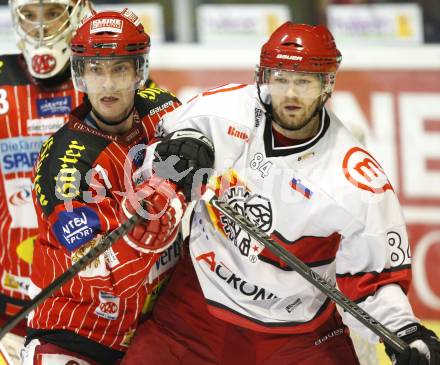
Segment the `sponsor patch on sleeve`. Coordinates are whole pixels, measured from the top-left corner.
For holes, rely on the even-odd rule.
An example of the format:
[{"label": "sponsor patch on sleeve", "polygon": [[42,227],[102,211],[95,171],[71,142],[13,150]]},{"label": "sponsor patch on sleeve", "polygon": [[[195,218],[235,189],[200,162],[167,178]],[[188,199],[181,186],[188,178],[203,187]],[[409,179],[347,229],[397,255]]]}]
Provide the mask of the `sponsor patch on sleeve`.
[{"label": "sponsor patch on sleeve", "polygon": [[71,251],[93,239],[96,234],[101,231],[101,227],[98,214],[89,207],[82,207],[78,208],[75,208],[70,212],[63,211],[58,214],[58,218],[53,227],[53,230],[59,242],[63,245],[70,251]]}]

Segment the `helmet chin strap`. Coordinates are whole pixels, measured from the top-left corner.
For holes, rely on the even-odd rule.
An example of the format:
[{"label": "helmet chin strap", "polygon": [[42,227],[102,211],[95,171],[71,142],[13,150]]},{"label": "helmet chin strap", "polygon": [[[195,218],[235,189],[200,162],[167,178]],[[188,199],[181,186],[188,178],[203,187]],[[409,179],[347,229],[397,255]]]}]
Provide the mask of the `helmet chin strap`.
[{"label": "helmet chin strap", "polygon": [[270,104],[265,103],[262,99],[261,95],[261,91],[260,86],[258,82],[256,82],[257,90],[259,92],[257,92],[260,103],[265,107],[265,112],[266,120],[272,121],[274,119],[272,111],[272,105]]},{"label": "helmet chin strap", "polygon": [[101,122],[106,125],[111,126],[116,126],[122,123],[126,120],[127,120],[129,116],[133,113],[135,107],[134,103],[132,107],[126,115],[119,119],[115,121],[111,121],[111,122],[105,119],[96,109],[92,107],[92,111],[95,117]]}]

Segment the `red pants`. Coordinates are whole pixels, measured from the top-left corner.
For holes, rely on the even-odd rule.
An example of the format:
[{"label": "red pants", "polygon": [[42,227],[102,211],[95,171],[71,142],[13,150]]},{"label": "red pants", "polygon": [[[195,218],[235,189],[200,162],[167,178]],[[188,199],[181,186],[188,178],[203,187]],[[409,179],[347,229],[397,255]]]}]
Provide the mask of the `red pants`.
[{"label": "red pants", "polygon": [[359,365],[347,328],[342,323],[339,314],[335,312],[327,322],[316,331],[304,334],[272,334],[257,332],[228,323],[214,317],[206,310],[206,304],[193,268],[188,257],[184,257],[178,266],[167,288],[160,296],[153,313],[153,318],[140,325],[134,339],[120,365],[271,365],[308,365],[312,364],[329,365]]},{"label": "red pants", "polygon": [[[10,332],[19,336],[24,337],[26,336],[26,319],[25,319],[21,321],[10,331]],[[9,316],[3,313],[1,314],[0,315],[0,327],[4,326],[7,323],[11,320],[12,316]]]}]

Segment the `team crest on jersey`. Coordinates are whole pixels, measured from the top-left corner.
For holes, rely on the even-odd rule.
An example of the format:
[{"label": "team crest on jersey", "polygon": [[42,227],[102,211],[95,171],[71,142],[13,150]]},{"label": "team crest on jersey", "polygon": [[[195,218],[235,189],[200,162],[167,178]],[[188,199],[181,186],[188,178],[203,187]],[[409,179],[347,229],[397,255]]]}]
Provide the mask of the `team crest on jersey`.
[{"label": "team crest on jersey", "polygon": [[[238,179],[237,175],[233,170],[216,179],[216,194],[221,197],[220,199],[227,202],[230,206],[245,217],[256,226],[266,233],[271,231],[273,223],[273,215],[272,206],[270,200],[263,196],[252,192]],[[211,219],[215,227],[234,244],[242,255],[249,258],[250,262],[256,262],[258,254],[265,248],[262,245],[252,240],[249,234],[227,217],[219,212],[214,208],[208,207]]]},{"label": "team crest on jersey", "polygon": [[101,291],[99,293],[99,300],[100,302],[98,306],[95,310],[95,314],[100,317],[110,320],[115,320],[118,318],[120,303],[120,298],[109,293]]}]

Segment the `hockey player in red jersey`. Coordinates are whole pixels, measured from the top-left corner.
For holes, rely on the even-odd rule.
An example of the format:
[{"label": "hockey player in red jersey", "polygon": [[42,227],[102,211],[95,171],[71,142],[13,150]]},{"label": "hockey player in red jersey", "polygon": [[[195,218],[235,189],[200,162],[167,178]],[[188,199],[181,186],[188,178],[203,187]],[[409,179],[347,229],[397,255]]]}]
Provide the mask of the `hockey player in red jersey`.
[{"label": "hockey player in red jersey", "polygon": [[[387,347],[388,354],[397,365],[440,364],[440,346],[437,336],[419,323],[412,310],[406,295],[411,280],[409,244],[404,222],[396,194],[379,164],[324,105],[332,93],[341,55],[330,32],[323,26],[311,26],[287,22],[276,30],[262,47],[255,85],[228,85],[203,93],[162,119],[159,130],[164,138],[154,151],[165,159],[173,150],[168,147],[179,130],[192,128],[200,131],[213,141],[216,151],[214,168],[217,176],[210,181],[216,194],[280,244],[341,290],[347,296],[409,344],[408,350],[400,354]],[[155,306],[152,319],[141,325],[122,364],[206,365],[359,364],[348,332],[332,301],[218,210],[200,200],[193,214],[187,255],[183,255],[170,282]],[[344,319],[366,338],[377,342],[377,336],[350,316]]]},{"label": "hockey player in red jersey", "polygon": [[[90,12],[90,2],[86,0],[9,0],[14,29],[17,35],[20,54],[0,55],[0,155],[1,162],[0,203],[2,207],[0,211],[0,309],[0,323],[6,321],[20,310],[28,299],[27,290],[29,285],[34,241],[38,232],[36,215],[31,196],[31,179],[32,169],[43,142],[66,122],[68,113],[82,102],[82,93],[74,89],[70,75],[70,55],[69,42],[74,31],[82,18]],[[14,329],[14,334],[25,335],[25,321]],[[148,79],[146,87],[154,87],[154,83]],[[11,336],[14,343],[21,339]]]},{"label": "hockey player in red jersey", "polygon": [[23,356],[23,364],[116,364],[123,355],[135,331],[139,316],[149,294],[168,274],[179,257],[178,225],[185,208],[183,193],[177,192],[175,186],[160,179],[133,182],[132,171],[142,163],[145,149],[139,148],[150,141],[154,135],[156,125],[163,114],[176,108],[180,103],[173,95],[157,88],[153,97],[139,89],[147,79],[150,40],[135,14],[125,9],[121,12],[93,13],[91,17],[84,19],[71,41],[72,57],[71,62],[72,76],[76,90],[87,94],[86,100],[70,113],[68,122],[43,144],[34,171],[34,199],[37,213],[39,233],[36,241],[29,294],[33,296],[50,284],[107,234],[129,218],[139,206],[139,200],[145,200],[147,217],[91,264],[34,310],[28,319],[28,331]]}]

